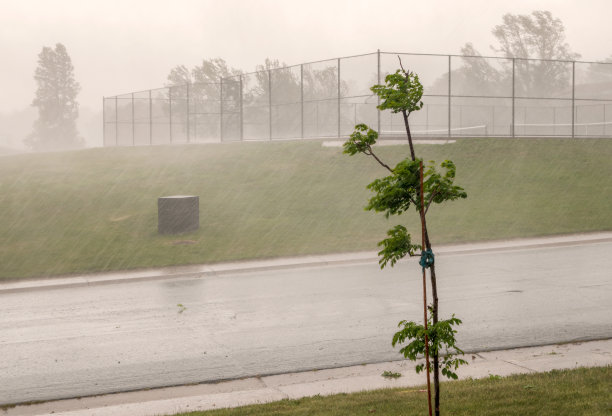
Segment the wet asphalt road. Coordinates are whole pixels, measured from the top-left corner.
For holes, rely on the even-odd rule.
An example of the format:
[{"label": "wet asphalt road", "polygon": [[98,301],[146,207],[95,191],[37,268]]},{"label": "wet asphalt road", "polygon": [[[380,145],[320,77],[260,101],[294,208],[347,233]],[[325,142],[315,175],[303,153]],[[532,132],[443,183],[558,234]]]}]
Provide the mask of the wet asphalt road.
[{"label": "wet asphalt road", "polygon": [[[401,358],[390,342],[399,319],[422,320],[421,276],[417,261],[413,259],[381,272],[376,263],[315,267],[197,278],[189,277],[163,280],[0,294],[0,404],[81,396],[103,393],[381,361]],[[479,253],[438,255],[437,260],[441,318],[454,313],[464,321],[458,335],[462,349],[472,351],[612,337],[612,241],[592,244]]]}]

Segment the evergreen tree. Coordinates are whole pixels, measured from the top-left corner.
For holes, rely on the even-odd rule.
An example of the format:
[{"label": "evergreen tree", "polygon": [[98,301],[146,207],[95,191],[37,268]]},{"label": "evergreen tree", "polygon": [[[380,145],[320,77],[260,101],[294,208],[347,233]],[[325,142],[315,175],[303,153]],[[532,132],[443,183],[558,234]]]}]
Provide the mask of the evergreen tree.
[{"label": "evergreen tree", "polygon": [[37,88],[32,105],[38,109],[38,118],[33,125],[33,131],[25,140],[26,145],[35,150],[47,150],[68,149],[82,147],[84,143],[77,130],[76,123],[78,116],[78,105],[76,97],[80,90],[80,85],[74,78],[74,68],[64,45],[57,43],[54,49],[50,47],[44,47],[38,57],[38,66],[35,72],[34,78],[37,84]]}]

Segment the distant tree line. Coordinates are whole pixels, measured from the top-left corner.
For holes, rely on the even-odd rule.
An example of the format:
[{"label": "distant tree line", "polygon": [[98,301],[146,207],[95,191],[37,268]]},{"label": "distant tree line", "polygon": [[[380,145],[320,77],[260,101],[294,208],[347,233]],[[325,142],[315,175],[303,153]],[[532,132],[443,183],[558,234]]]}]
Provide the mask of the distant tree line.
[{"label": "distant tree line", "polygon": [[[432,92],[445,91],[448,84],[448,76],[452,76],[454,92],[458,94],[500,96],[506,95],[514,72],[516,96],[549,96],[571,89],[571,69],[567,63],[557,61],[571,61],[580,58],[580,54],[573,52],[566,41],[564,24],[547,11],[535,11],[530,14],[522,15],[505,14],[492,31],[498,45],[490,47],[496,56],[516,59],[499,61],[473,58],[483,56],[470,42],[461,47],[463,65],[440,77],[427,89]],[[188,100],[194,113],[236,112],[240,102],[251,107],[253,116],[261,108],[268,106],[271,101],[275,104],[299,103],[303,87],[305,101],[322,101],[335,98],[339,89],[344,96],[349,88],[343,81],[339,87],[336,65],[304,66],[303,83],[299,71],[275,59],[266,59],[264,63],[257,66],[255,74],[245,74],[242,70],[229,66],[223,58],[207,58],[190,70],[182,64],[172,68],[167,77],[168,94],[173,98],[173,111],[185,114]],[[75,77],[71,59],[64,45],[58,42],[54,48],[45,46],[38,56],[38,63],[34,76],[37,87],[32,104],[38,111],[38,117],[24,143],[33,150],[69,149],[83,147],[84,141],[76,129],[76,121],[79,115],[79,105],[76,98],[81,88]],[[582,82],[601,85],[606,90],[612,90],[612,65],[591,64],[583,75]],[[602,62],[612,63],[612,55]]]},{"label": "distant tree line", "polygon": [[[183,65],[173,67],[167,77],[168,96],[172,98],[172,114],[189,114],[196,117],[199,131],[218,133],[219,123],[218,113],[223,113],[223,124],[229,129],[239,129],[241,123],[259,130],[259,135],[267,129],[269,117],[273,117],[275,127],[281,131],[297,132],[300,127],[299,107],[290,105],[300,103],[303,95],[304,101],[312,103],[303,111],[316,114],[317,123],[330,125],[337,122],[336,104],[337,93],[346,94],[349,88],[346,82],[341,81],[338,88],[338,69],[335,64],[310,66],[305,64],[301,74],[299,66],[290,67],[276,59],[266,59],[263,64],[257,65],[254,73],[246,73],[230,66],[221,58],[203,59],[202,64],[189,69]],[[170,112],[169,103],[163,107],[167,116]],[[183,117],[181,125],[185,131],[188,125]],[[270,105],[275,106],[272,115],[269,114]],[[241,113],[242,119],[237,117],[242,108],[246,110]]]},{"label": "distant tree line", "polygon": [[[234,89],[240,82],[240,75],[254,77],[255,83],[250,82],[243,87],[244,101],[254,100],[267,102],[270,87],[272,83],[272,90],[285,97],[291,97],[299,102],[301,87],[300,74],[279,60],[267,58],[262,65],[257,65],[254,74],[245,74],[242,70],[230,67],[223,58],[212,58],[203,60],[201,65],[197,65],[190,70],[185,65],[179,65],[171,69],[167,77],[166,87],[172,87],[178,97],[186,96],[186,91],[176,87],[183,87],[190,85],[193,90],[194,96],[199,96],[212,100],[218,100],[220,96],[219,87],[222,80],[224,88],[228,90],[223,95],[231,97],[240,93]],[[332,98],[337,91],[337,68],[334,64],[322,68],[305,70],[303,82],[309,96],[320,98]],[[340,87],[342,91],[346,91],[348,87],[343,82]],[[267,75],[270,70],[272,75]]]}]

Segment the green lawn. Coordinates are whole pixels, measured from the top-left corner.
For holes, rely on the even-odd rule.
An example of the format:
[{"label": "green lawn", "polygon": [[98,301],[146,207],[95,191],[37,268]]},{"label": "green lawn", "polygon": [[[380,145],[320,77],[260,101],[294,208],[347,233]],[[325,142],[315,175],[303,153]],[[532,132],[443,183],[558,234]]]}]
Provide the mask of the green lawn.
[{"label": "green lawn", "polygon": [[[385,219],[382,215],[363,211],[369,193],[364,186],[386,171],[365,156],[348,157],[338,148],[323,148],[319,142],[242,143],[94,149],[59,153],[0,156],[0,279],[5,279],[271,257],[374,249],[388,228],[402,221],[418,235],[418,216]],[[427,160],[451,159],[458,165],[458,182],[468,191],[468,199],[449,203],[443,208],[433,207],[428,217],[433,244],[607,230],[612,230],[612,140],[527,139],[507,140],[469,139],[446,145],[416,145],[417,152]],[[157,236],[157,197],[180,194],[200,195],[200,230],[180,236]],[[408,154],[407,146],[380,147],[380,155],[395,162]]]},{"label": "green lawn", "polygon": [[[612,367],[601,367],[558,371],[544,373],[475,380],[466,380],[441,383],[441,414],[451,416],[585,416],[612,415]],[[342,394],[324,397],[319,396],[294,400],[285,400],[268,404],[201,412],[184,413],[176,416],[249,416],[301,416],[310,415],[325,416],[364,415],[421,416],[427,414],[427,397],[423,386],[415,388],[386,389],[352,394]]]}]

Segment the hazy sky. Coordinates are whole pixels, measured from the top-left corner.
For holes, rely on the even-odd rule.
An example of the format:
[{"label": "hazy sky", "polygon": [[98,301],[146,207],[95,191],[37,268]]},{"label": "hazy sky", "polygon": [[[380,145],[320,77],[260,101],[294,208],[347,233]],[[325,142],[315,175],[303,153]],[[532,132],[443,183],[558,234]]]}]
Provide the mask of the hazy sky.
[{"label": "hazy sky", "polygon": [[43,46],[52,46],[59,41],[65,45],[73,61],[76,77],[83,87],[78,102],[97,111],[101,108],[101,97],[162,86],[170,69],[181,63],[191,68],[205,58],[221,57],[233,66],[250,72],[268,56],[290,64],[382,50],[391,51],[439,53],[458,53],[463,43],[472,42],[484,54],[493,54],[489,47],[494,41],[491,31],[505,12],[527,14],[534,10],[549,10],[565,24],[567,39],[573,50],[581,54],[584,60],[600,60],[612,55],[612,0],[360,0],[103,0],[47,0],[33,1],[0,0],[0,48],[2,59],[0,65],[0,113],[21,109],[30,105],[35,89],[33,77],[38,54]]}]

